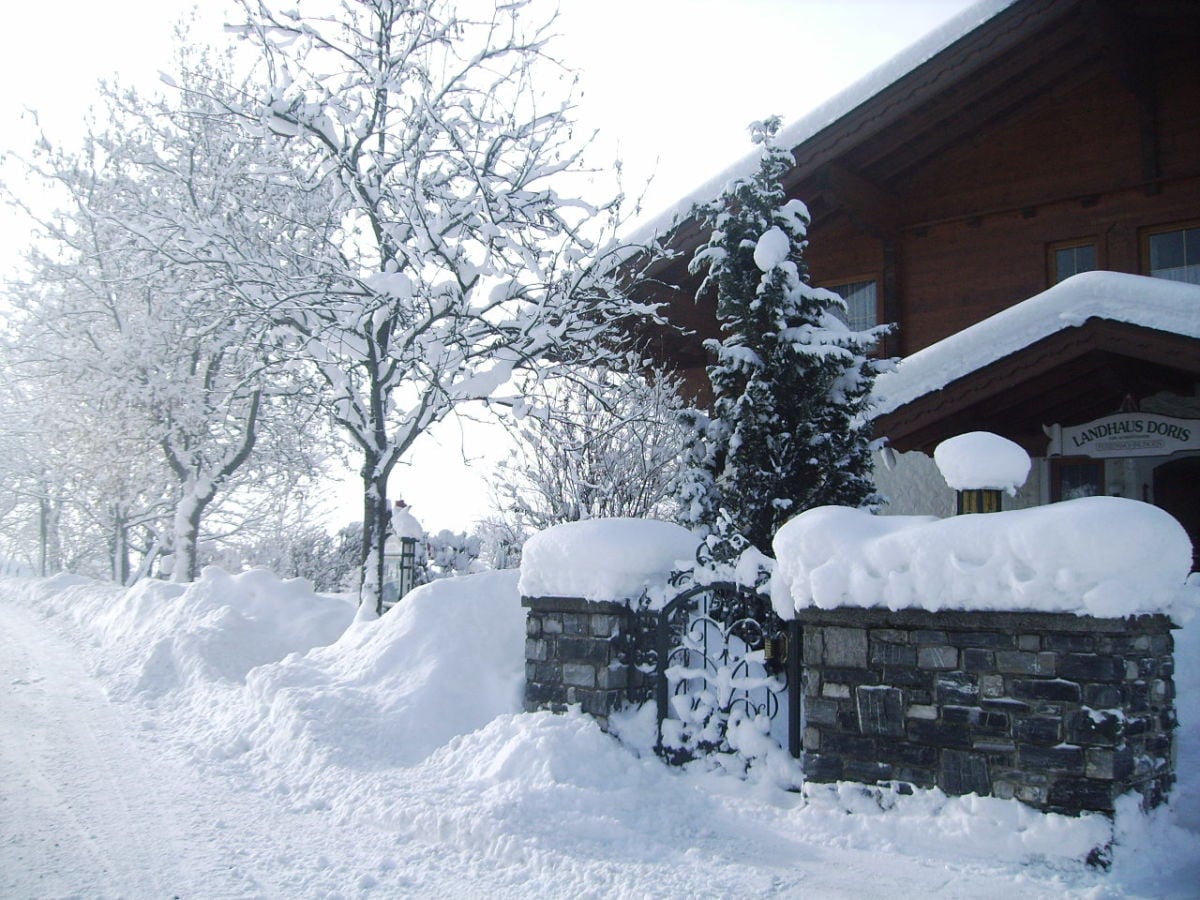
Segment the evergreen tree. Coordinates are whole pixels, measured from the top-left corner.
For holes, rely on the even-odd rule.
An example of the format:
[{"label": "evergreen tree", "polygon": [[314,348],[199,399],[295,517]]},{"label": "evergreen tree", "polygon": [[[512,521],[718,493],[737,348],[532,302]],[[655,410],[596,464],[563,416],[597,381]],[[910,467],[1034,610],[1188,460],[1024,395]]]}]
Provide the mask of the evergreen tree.
[{"label": "evergreen tree", "polygon": [[687,524],[713,532],[723,509],[736,529],[758,548],[767,548],[779,526],[804,509],[827,504],[862,506],[877,502],[870,476],[870,426],[864,415],[870,387],[882,364],[869,353],[887,326],[852,332],[844,322],[845,302],[835,293],[808,285],[804,254],[809,216],[803,202],[787,199],[780,180],[795,162],[788,150],[773,143],[781,121],[775,117],[751,125],[753,140],[764,147],[760,166],[753,176],[733,182],[718,200],[693,210],[712,233],[692,258],[691,272],[705,274],[696,299],[714,292],[722,339],[705,342],[716,362],[707,369],[714,395],[712,416],[691,410],[692,439],[688,448],[689,471],[681,486],[680,499]]}]

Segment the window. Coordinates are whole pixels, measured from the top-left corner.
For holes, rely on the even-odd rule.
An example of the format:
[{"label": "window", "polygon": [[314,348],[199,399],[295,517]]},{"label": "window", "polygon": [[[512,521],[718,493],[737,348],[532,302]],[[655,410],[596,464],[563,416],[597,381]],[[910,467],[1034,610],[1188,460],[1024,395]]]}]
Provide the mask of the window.
[{"label": "window", "polygon": [[837,313],[843,319],[851,330],[860,331],[869,329],[878,324],[876,283],[873,279],[826,286],[827,288],[842,297],[847,306],[845,314]]},{"label": "window", "polygon": [[1066,458],[1051,460],[1051,502],[1056,502],[1094,496],[1103,496],[1105,492],[1104,469],[1103,461],[1084,458]]},{"label": "window", "polygon": [[1078,273],[1095,270],[1097,266],[1097,254],[1096,245],[1092,240],[1082,241],[1061,242],[1049,245],[1048,252],[1049,284],[1054,285]]},{"label": "window", "polygon": [[1144,247],[1146,268],[1150,276],[1196,284],[1200,284],[1200,223],[1185,227],[1153,232],[1147,234]]}]

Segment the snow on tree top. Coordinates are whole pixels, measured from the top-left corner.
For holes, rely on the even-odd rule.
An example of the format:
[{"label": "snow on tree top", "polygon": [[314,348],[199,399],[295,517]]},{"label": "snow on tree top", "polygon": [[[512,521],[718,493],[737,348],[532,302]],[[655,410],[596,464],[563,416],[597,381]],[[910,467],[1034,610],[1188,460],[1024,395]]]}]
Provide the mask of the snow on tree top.
[{"label": "snow on tree top", "polygon": [[597,601],[615,601],[639,598],[645,591],[653,602],[662,599],[670,571],[691,565],[699,542],[692,533],[678,525],[649,519],[607,518],[564,523],[534,535],[524,544],[519,587],[521,595],[532,597],[571,597]]},{"label": "snow on tree top", "polygon": [[819,507],[796,516],[779,531],[773,543],[777,562],[771,585],[773,606],[786,619],[797,609],[849,607],[928,610],[1059,612],[1112,618],[1162,612],[1183,621],[1192,611],[1185,584],[1191,565],[1191,542],[1181,525],[1169,514],[1149,504],[1117,497],[1091,497],[1028,509],[945,519],[910,516],[878,516],[846,507]]},{"label": "snow on tree top", "polygon": [[1091,317],[1121,322],[1200,339],[1200,287],[1180,282],[1114,272],[1096,271],[1077,274],[1043,292],[902,359],[895,371],[878,376],[873,393],[873,414],[883,415],[1057,332],[1081,325]]},{"label": "snow on tree top", "polygon": [[791,239],[779,226],[773,226],[760,236],[756,244],[753,256],[755,264],[759,270],[765,273],[786,261],[791,248]]},{"label": "snow on tree top", "polygon": [[1032,463],[1027,452],[1013,441],[989,432],[970,432],[943,441],[935,449],[934,460],[948,486],[956,490],[992,489],[1006,491],[1012,496],[1026,482]]}]

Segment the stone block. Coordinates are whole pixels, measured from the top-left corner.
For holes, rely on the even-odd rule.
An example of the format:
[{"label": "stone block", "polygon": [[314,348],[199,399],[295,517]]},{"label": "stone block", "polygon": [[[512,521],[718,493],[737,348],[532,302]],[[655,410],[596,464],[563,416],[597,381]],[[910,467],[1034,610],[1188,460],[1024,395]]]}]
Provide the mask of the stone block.
[{"label": "stone block", "polygon": [[912,666],[916,664],[917,658],[917,651],[915,647],[896,643],[882,642],[873,639],[870,646],[870,661],[871,665],[896,666]]},{"label": "stone block", "polygon": [[820,750],[820,746],[821,730],[813,727],[805,727],[803,734],[803,749],[807,751],[813,751]]},{"label": "stone block", "polygon": [[1051,652],[997,651],[996,656],[996,666],[999,672],[1006,674],[1035,675],[1041,675],[1052,677],[1056,675],[1056,667],[1057,654]]},{"label": "stone block", "polygon": [[902,736],[905,732],[905,715],[902,691],[896,688],[865,686],[861,686],[856,689],[856,701],[860,732],[864,734],[891,736]]},{"label": "stone block", "polygon": [[564,613],[562,617],[563,623],[563,634],[580,636],[588,634],[589,615],[582,613]]},{"label": "stone block", "polygon": [[848,684],[854,686],[865,684],[877,684],[880,680],[879,674],[869,668],[841,667],[826,667],[823,671],[822,676],[824,681]]},{"label": "stone block", "polygon": [[944,749],[941,754],[941,763],[938,776],[939,786],[949,795],[958,796],[973,793],[983,796],[991,795],[991,783],[986,755],[950,749]]},{"label": "stone block", "polygon": [[1044,679],[1014,680],[1011,684],[1010,695],[1019,700],[1037,700],[1067,702],[1079,702],[1081,697],[1081,689],[1080,684],[1060,678],[1054,679]]},{"label": "stone block", "polygon": [[525,659],[532,661],[544,661],[548,659],[549,653],[549,648],[547,640],[532,638],[527,638],[525,645]]},{"label": "stone block", "polygon": [[948,705],[974,706],[979,697],[979,688],[976,676],[965,673],[952,672],[939,675],[936,682],[936,693],[938,705]]},{"label": "stone block", "polygon": [[598,637],[610,637],[619,633],[619,621],[618,617],[612,615],[594,614],[590,618],[590,631],[593,636]]},{"label": "stone block", "polygon": [[888,762],[896,766],[932,768],[937,768],[939,757],[939,751],[937,747],[919,745],[900,740],[889,740],[882,738],[877,741],[877,753],[880,760]]},{"label": "stone block", "polygon": [[822,687],[821,696],[832,699],[849,699],[851,690],[849,685],[825,682]]},{"label": "stone block", "polygon": [[969,750],[972,743],[969,729],[960,725],[949,724],[938,720],[933,721],[909,718],[906,723],[906,735],[908,739],[920,744],[942,748]]},{"label": "stone block", "polygon": [[805,666],[819,666],[823,661],[823,635],[824,629],[819,627],[805,627],[802,633],[802,661]]},{"label": "stone block", "polygon": [[540,616],[533,614],[528,614],[526,620],[526,632],[527,636],[536,637],[540,636],[542,629],[542,620]]},{"label": "stone block", "polygon": [[1096,637],[1091,634],[1050,633],[1042,636],[1042,645],[1044,650],[1053,651],[1078,652],[1091,652],[1095,650],[1096,644]]},{"label": "stone block", "polygon": [[923,669],[944,670],[953,670],[958,668],[959,662],[959,656],[957,648],[941,645],[943,646],[924,646],[920,648],[918,656],[918,666]]},{"label": "stone block", "polygon": [[972,739],[972,749],[977,752],[995,756],[1014,754],[1016,750],[1016,745],[1013,741],[995,737],[981,737]]},{"label": "stone block", "polygon": [[870,641],[875,642],[894,644],[907,644],[909,640],[909,632],[902,629],[872,629],[869,633]]},{"label": "stone block", "polygon": [[563,661],[567,660],[597,664],[608,664],[612,656],[613,647],[607,639],[564,636],[558,639],[558,655]]},{"label": "stone block", "polygon": [[1115,794],[1112,781],[1083,778],[1062,778],[1054,781],[1049,787],[1046,804],[1050,810],[1073,814],[1083,810],[1111,812],[1114,807]]},{"label": "stone block", "polygon": [[1018,640],[1017,645],[1019,650],[1035,652],[1042,649],[1042,644],[1041,637],[1036,634],[1023,634],[1018,636]]},{"label": "stone block", "polygon": [[1005,686],[1003,677],[998,675],[990,674],[984,674],[979,677],[979,689],[981,698],[988,699],[997,699],[1005,696]]},{"label": "stone block", "polygon": [[1083,690],[1083,703],[1094,709],[1102,709],[1119,708],[1124,704],[1124,692],[1122,687],[1114,684],[1086,684]]},{"label": "stone block", "polygon": [[1133,752],[1127,748],[1119,750],[1099,748],[1088,748],[1085,752],[1085,775],[1089,778],[1094,779],[1123,781],[1131,777],[1134,771]]},{"label": "stone block", "polygon": [[834,701],[816,698],[804,698],[804,712],[806,721],[817,725],[834,726],[838,725],[838,704]]},{"label": "stone block", "polygon": [[1017,639],[1015,634],[995,632],[966,632],[953,634],[950,641],[955,645],[962,648],[980,648],[997,650],[1004,649],[1011,649],[1016,647]]},{"label": "stone block", "polygon": [[936,720],[938,717],[938,708],[932,705],[910,704],[907,708],[906,716],[910,718],[928,720]]},{"label": "stone block", "polygon": [[1014,723],[1013,732],[1015,739],[1023,743],[1041,746],[1052,746],[1062,742],[1062,722],[1059,718],[1032,716],[1019,719]]},{"label": "stone block", "polygon": [[561,615],[557,614],[547,614],[542,619],[542,631],[546,634],[563,634],[563,624]]},{"label": "stone block", "polygon": [[922,629],[923,630],[916,630],[913,635],[913,641],[919,644],[926,645],[943,645],[949,643],[949,637],[947,632],[943,631]]},{"label": "stone block", "polygon": [[976,648],[967,648],[962,651],[962,658],[963,668],[967,671],[976,673],[993,671],[996,667],[996,652],[991,650]]},{"label": "stone block", "polygon": [[1001,712],[990,712],[978,707],[947,706],[942,709],[942,720],[949,724],[970,726],[974,732],[995,735],[1008,733],[1010,724],[1009,716]]},{"label": "stone block", "polygon": [[1105,747],[1115,747],[1124,740],[1124,717],[1109,711],[1096,711],[1087,709],[1073,711],[1066,719],[1066,738],[1070,743]]},{"label": "stone block", "polygon": [[628,667],[620,664],[611,664],[606,667],[598,667],[597,672],[597,687],[604,689],[621,689],[629,686]]},{"label": "stone block", "polygon": [[823,662],[828,666],[837,666],[855,668],[866,668],[868,658],[868,642],[866,629],[858,628],[826,627],[823,631]]},{"label": "stone block", "polygon": [[1061,744],[1050,747],[1041,747],[1029,745],[1023,745],[1018,748],[1018,763],[1020,767],[1033,771],[1043,771],[1082,775],[1084,768],[1084,752],[1082,747]]},{"label": "stone block", "polygon": [[850,759],[845,759],[843,763],[843,779],[866,784],[873,784],[883,781],[892,780],[894,773],[893,767],[885,762]]},{"label": "stone block", "polygon": [[842,780],[843,770],[843,763],[840,757],[829,754],[804,752],[802,763],[806,781],[818,783],[827,783]]},{"label": "stone block", "polygon": [[931,672],[917,669],[910,666],[884,666],[880,671],[879,681],[884,684],[900,687],[913,688],[928,687],[931,679]]},{"label": "stone block", "polygon": [[1057,674],[1062,678],[1080,681],[1107,682],[1117,682],[1125,680],[1125,669],[1124,662],[1120,657],[1085,653],[1064,653],[1059,655],[1057,666]]},{"label": "stone block", "polygon": [[596,669],[593,665],[573,663],[565,663],[562,668],[562,675],[563,683],[569,686],[592,688],[596,686]]},{"label": "stone block", "polygon": [[827,731],[822,734],[822,752],[828,754],[834,754],[847,758],[854,758],[862,760],[869,760],[876,757],[876,744],[872,738],[860,735]]}]

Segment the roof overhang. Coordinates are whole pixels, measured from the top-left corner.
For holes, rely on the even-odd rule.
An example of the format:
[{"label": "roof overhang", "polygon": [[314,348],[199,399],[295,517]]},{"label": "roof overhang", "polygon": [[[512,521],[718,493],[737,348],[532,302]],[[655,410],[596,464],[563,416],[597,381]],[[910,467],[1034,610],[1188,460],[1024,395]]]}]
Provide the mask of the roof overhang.
[{"label": "roof overhang", "polygon": [[982,430],[1001,434],[1019,443],[1030,453],[1042,456],[1047,445],[1042,426],[1054,424],[1075,425],[1117,412],[1129,397],[1138,399],[1165,392],[1191,396],[1200,382],[1200,338],[1096,317],[1080,325],[1063,329],[917,397],[875,418],[875,432],[897,450],[931,453],[939,442],[957,434]]},{"label": "roof overhang", "polygon": [[1164,391],[1191,396],[1200,377],[1200,286],[1155,278],[1105,271],[1081,273],[941,340],[902,360],[895,371],[878,376],[872,392],[875,432],[895,449],[931,451],[940,440],[966,431],[985,430],[1003,434],[1038,455],[1045,446],[1041,426],[1053,424],[1074,425],[1117,411],[1127,398],[1141,399]]}]

